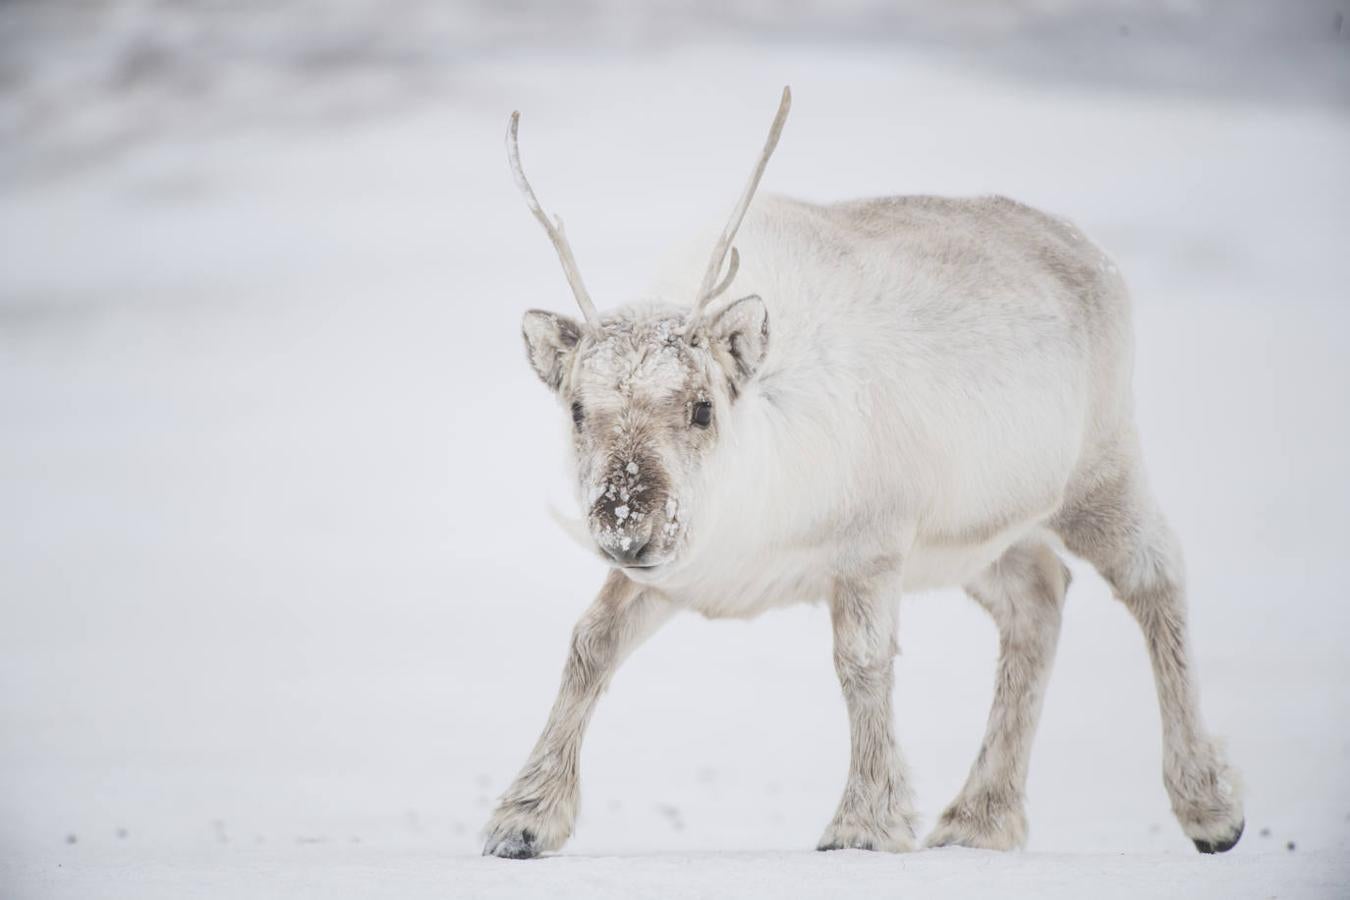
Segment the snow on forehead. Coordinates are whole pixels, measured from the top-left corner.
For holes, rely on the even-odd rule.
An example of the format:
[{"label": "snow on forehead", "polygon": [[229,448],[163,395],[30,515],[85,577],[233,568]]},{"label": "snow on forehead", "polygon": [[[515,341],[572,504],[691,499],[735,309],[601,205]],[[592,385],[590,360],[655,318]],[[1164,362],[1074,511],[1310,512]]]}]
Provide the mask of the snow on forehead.
[{"label": "snow on forehead", "polygon": [[637,382],[667,385],[685,380],[688,373],[687,353],[688,347],[681,333],[682,320],[677,317],[662,317],[645,320],[624,319],[608,322],[604,325],[605,336],[587,350],[582,360],[583,369],[588,373],[624,386]]}]

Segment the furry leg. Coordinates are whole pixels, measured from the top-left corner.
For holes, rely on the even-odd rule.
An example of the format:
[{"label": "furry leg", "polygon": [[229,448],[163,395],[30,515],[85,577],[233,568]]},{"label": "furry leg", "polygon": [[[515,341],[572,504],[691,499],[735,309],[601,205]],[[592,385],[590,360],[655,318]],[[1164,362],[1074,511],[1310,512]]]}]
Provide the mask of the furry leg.
[{"label": "furry leg", "polygon": [[520,860],[558,849],[572,833],[579,800],[579,755],[585,730],[597,701],[621,661],[667,619],[673,610],[668,602],[634,584],[617,571],[612,571],[599,595],[575,626],[559,692],[547,723],[527,762],[503,797],[484,830],[485,842],[484,854]]},{"label": "furry leg", "polygon": [[851,848],[900,852],[914,849],[916,822],[906,770],[893,736],[892,717],[893,658],[897,654],[896,635],[899,593],[898,579],[840,579],[835,586],[830,602],[834,639],[834,661],[848,708],[851,740],[850,768],[844,793],[834,817],[818,844],[820,850]]},{"label": "furry leg", "polygon": [[1014,546],[967,588],[970,595],[992,615],[1000,632],[1000,652],[994,698],[983,743],[963,789],[942,815],[926,842],[927,846],[957,845],[998,850],[1016,849],[1025,845],[1027,830],[1024,799],[1030,752],[1059,635],[1063,600],[1070,574],[1050,548],[1042,543],[1028,542]]},{"label": "furry leg", "polygon": [[1241,787],[1238,773],[1228,765],[1218,743],[1208,735],[1202,723],[1188,643],[1183,561],[1179,544],[1148,493],[1138,470],[1127,470],[1096,483],[1083,499],[1059,515],[1054,525],[1070,550],[1092,562],[1137,621],[1145,638],[1155,678],[1163,731],[1163,780],[1175,815],[1184,831],[1202,853],[1224,852],[1234,847],[1245,827]]}]

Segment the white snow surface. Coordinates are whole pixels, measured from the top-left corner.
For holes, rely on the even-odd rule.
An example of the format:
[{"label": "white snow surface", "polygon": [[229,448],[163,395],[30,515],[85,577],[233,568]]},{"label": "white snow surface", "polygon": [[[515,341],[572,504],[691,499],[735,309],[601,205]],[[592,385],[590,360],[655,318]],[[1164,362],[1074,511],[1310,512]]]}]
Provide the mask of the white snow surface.
[{"label": "white snow surface", "polygon": [[[0,897],[16,898],[346,897],[1343,897],[1350,893],[1350,605],[1347,600],[1350,319],[1345,241],[1350,232],[1350,121],[1341,108],[1013,80],[882,47],[711,45],[632,56],[554,54],[464,60],[449,83],[383,115],[276,128],[158,134],[103,161],[0,189]],[[551,248],[511,184],[501,143],[509,111],[520,108],[522,155],[546,208],[563,216],[591,292],[602,306],[637,298],[667,249],[693,222],[719,221],[736,197],[785,81],[796,105],[763,188],[821,201],[890,193],[1005,194],[1069,217],[1118,262],[1136,294],[1139,414],[1155,489],[1187,548],[1194,652],[1206,718],[1246,777],[1247,835],[1229,855],[1200,857],[1172,819],[1160,778],[1160,737],[1150,670],[1138,630],[1093,571],[1078,563],[1029,783],[1030,847],[1009,855],[956,849],[902,855],[812,852],[844,785],[848,737],[823,606],[786,609],[746,624],[680,617],[631,658],[598,708],[583,754],[583,806],[575,837],[559,855],[526,863],[481,858],[478,830],[532,745],[552,700],[571,625],[604,573],[548,520],[548,499],[571,509],[562,463],[567,418],[523,360],[518,319],[530,306],[576,312]],[[896,681],[897,727],[927,824],[955,794],[977,749],[992,691],[995,629],[957,590],[906,598]]]}]

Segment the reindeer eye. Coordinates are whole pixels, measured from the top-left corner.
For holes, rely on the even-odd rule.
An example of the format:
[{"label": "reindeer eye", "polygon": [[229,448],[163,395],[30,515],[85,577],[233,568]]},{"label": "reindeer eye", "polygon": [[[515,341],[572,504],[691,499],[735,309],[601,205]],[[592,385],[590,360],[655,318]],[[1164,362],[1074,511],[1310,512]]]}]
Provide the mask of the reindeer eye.
[{"label": "reindeer eye", "polygon": [[694,404],[692,414],[692,423],[702,428],[706,428],[711,424],[712,418],[712,403],[705,401],[699,401]]},{"label": "reindeer eye", "polygon": [[575,426],[580,427],[584,419],[584,411],[582,405],[579,403],[573,403],[571,406],[571,415]]}]

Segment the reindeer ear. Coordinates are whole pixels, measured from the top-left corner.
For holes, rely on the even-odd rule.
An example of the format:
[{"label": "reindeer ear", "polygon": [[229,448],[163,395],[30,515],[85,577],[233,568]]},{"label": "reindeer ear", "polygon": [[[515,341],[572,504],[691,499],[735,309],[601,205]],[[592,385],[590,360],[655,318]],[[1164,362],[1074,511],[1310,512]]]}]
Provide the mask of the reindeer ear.
[{"label": "reindeer ear", "polygon": [[581,327],[573,320],[565,316],[541,310],[530,310],[523,316],[522,329],[529,361],[540,378],[555,393],[559,388],[570,357],[581,336]]},{"label": "reindeer ear", "polygon": [[768,349],[769,332],[768,311],[763,301],[758,295],[751,295],[734,302],[719,313],[708,328],[710,346],[721,361],[733,384],[740,384],[747,380],[757,371]]}]

